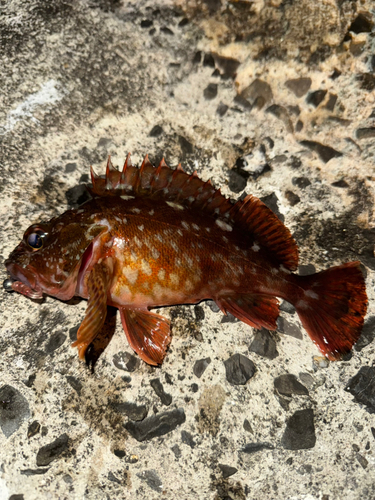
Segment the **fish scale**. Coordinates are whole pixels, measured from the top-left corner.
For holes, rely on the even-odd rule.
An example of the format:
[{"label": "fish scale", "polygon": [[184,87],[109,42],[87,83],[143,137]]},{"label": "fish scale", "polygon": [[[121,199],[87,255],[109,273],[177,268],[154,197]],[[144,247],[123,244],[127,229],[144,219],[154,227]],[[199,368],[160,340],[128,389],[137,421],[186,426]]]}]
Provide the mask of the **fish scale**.
[{"label": "fish scale", "polygon": [[333,360],[348,352],[359,338],[367,308],[366,288],[359,262],[350,262],[310,276],[300,276],[293,273],[298,267],[298,248],[290,232],[275,215],[259,200],[251,195],[234,203],[226,198],[208,182],[201,180],[195,172],[190,175],[184,172],[180,165],[173,171],[162,160],[158,167],[153,167],[147,156],[139,169],[132,165],[128,154],[122,173],[115,169],[109,158],[105,177],[98,177],[91,168],[92,186],[89,190],[93,198],[75,210],[70,210],[48,222],[31,226],[25,233],[23,239],[5,262],[10,278],[5,287],[33,298],[41,298],[44,293],[66,301],[76,295],[88,300],[86,315],[77,333],[77,341],[73,343],[82,359],[89,352],[88,348],[104,336],[107,306],[118,307],[125,333],[130,345],[146,363],[155,365],[161,363],[171,340],[169,320],[149,310],[154,307],[197,302],[206,299],[214,299],[224,314],[230,313],[251,327],[275,330],[279,311],[278,298],[283,298],[294,305],[306,331],[324,355]]}]

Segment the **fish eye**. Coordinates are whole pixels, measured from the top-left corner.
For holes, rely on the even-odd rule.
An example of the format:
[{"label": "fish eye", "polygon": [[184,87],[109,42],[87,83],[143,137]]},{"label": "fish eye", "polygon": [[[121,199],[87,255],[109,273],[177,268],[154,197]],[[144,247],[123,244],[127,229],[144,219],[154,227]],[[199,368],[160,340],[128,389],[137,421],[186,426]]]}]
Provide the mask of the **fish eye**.
[{"label": "fish eye", "polygon": [[44,239],[46,235],[46,233],[40,229],[35,229],[27,235],[26,240],[28,246],[34,250],[37,250],[43,247]]}]

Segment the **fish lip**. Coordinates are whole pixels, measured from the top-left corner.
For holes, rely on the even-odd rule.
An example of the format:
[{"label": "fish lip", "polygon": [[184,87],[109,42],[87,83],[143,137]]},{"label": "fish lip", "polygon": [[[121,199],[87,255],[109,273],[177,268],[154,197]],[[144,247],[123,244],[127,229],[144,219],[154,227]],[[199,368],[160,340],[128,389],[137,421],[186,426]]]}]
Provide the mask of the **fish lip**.
[{"label": "fish lip", "polygon": [[13,290],[33,299],[39,299],[43,297],[43,292],[41,288],[37,283],[36,274],[29,266],[25,267],[25,268],[19,265],[8,260],[5,263],[9,276],[12,281],[12,288]]}]

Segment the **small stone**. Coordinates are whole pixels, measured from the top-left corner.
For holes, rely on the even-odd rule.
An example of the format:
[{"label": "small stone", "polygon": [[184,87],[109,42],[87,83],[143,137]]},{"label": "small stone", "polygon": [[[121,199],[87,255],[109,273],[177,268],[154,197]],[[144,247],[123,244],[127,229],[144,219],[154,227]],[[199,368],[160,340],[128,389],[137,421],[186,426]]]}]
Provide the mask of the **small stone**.
[{"label": "small stone", "polygon": [[140,363],[138,358],[135,356],[129,353],[125,352],[119,352],[113,356],[113,362],[116,367],[117,368],[125,371],[132,372],[136,370],[139,366]]},{"label": "small stone", "polygon": [[30,416],[30,411],[28,402],[18,390],[9,385],[3,385],[0,389],[0,428],[7,439],[9,437],[20,428],[24,420],[27,420]]},{"label": "small stone", "polygon": [[291,206],[294,206],[300,202],[301,200],[299,196],[293,192],[288,190],[288,191],[285,192],[285,196]]},{"label": "small stone", "polygon": [[163,488],[161,479],[160,478],[156,471],[156,470],[151,470],[142,471],[141,473],[137,473],[137,477],[138,477],[143,481],[153,490],[159,493],[159,494],[162,493]]},{"label": "small stone", "polygon": [[366,469],[368,465],[368,460],[363,456],[358,453],[357,452],[356,457],[358,461],[364,470],[365,469]]},{"label": "small stone", "polygon": [[193,370],[194,375],[198,377],[199,378],[201,377],[208,366],[211,362],[211,358],[207,357],[209,358],[204,358],[196,361],[194,365]]},{"label": "small stone", "polygon": [[24,500],[24,495],[22,494],[12,494],[9,498],[8,500]]},{"label": "small stone", "polygon": [[344,156],[342,153],[334,149],[329,146],[324,145],[314,141],[303,140],[305,141],[300,141],[300,144],[317,153],[318,155],[324,163],[328,163],[332,158]]},{"label": "small stone", "polygon": [[111,481],[121,485],[122,484],[124,483],[116,477],[110,470],[108,474],[108,479]]},{"label": "small stone", "polygon": [[237,95],[236,95],[234,99],[234,103],[239,104],[245,110],[252,111],[250,110],[254,107],[253,106],[247,99],[246,100],[243,96],[239,94]]},{"label": "small stone", "polygon": [[236,76],[237,70],[240,65],[240,61],[236,59],[228,57],[221,56],[215,53],[214,56],[216,65],[219,67],[222,79],[227,79],[232,78],[233,80]]},{"label": "small stone", "polygon": [[356,135],[357,139],[367,139],[375,137],[375,127],[370,127],[366,128],[360,128],[356,130]]},{"label": "small stone", "polygon": [[328,100],[324,107],[328,110],[331,111],[333,111],[336,104],[338,98],[337,95],[333,94],[330,93],[329,96]]},{"label": "small stone", "polygon": [[358,15],[351,24],[348,30],[352,32],[357,34],[362,33],[369,33],[371,32],[374,25],[374,23],[372,19],[371,13],[367,12],[360,12]]},{"label": "small stone", "polygon": [[206,100],[210,100],[214,99],[217,95],[218,91],[218,85],[213,83],[211,83],[205,88],[203,93]]},{"label": "small stone", "polygon": [[196,446],[196,442],[195,442],[193,437],[192,434],[184,430],[182,431],[181,432],[181,439],[184,444],[186,444],[192,448],[193,448]]},{"label": "small stone", "polygon": [[46,473],[51,469],[49,468],[42,468],[38,469],[25,469],[20,471],[21,475],[31,476],[36,475],[42,475]]},{"label": "small stone", "polygon": [[274,379],[274,386],[278,393],[286,396],[297,395],[308,395],[309,393],[308,389],[298,381],[295,375],[291,374],[284,374],[279,376]]},{"label": "small stone", "polygon": [[205,315],[203,307],[199,305],[195,305],[194,307],[194,311],[195,317],[197,321],[202,321],[205,319]]},{"label": "small stone", "polygon": [[285,218],[283,214],[279,211],[278,205],[278,201],[279,201],[275,193],[273,191],[272,193],[266,196],[260,198],[263,203],[283,222],[284,222]]},{"label": "small stone", "polygon": [[276,343],[269,331],[264,328],[260,330],[255,331],[254,338],[249,348],[249,351],[272,360],[276,358],[279,354],[276,348]]},{"label": "small stone", "polygon": [[38,433],[39,433],[41,426],[39,422],[35,420],[30,424],[28,428],[27,435],[28,439],[29,439]]},{"label": "small stone", "polygon": [[220,116],[224,116],[229,108],[228,105],[221,103],[220,103],[216,110],[216,113]]},{"label": "small stone", "polygon": [[313,357],[313,367],[314,371],[316,371],[323,368],[327,368],[328,367],[330,362],[329,361],[326,357],[317,355]]},{"label": "small stone", "polygon": [[207,53],[204,55],[203,62],[203,66],[208,67],[216,68],[215,67],[215,61],[213,56],[211,53]]},{"label": "small stone", "polygon": [[304,126],[304,124],[302,120],[298,120],[295,127],[295,131],[297,132],[301,132]]},{"label": "small stone", "polygon": [[341,179],[341,180],[333,182],[331,185],[335,187],[344,188],[348,188],[349,186],[349,184],[343,179]]},{"label": "small stone", "polygon": [[273,97],[272,89],[268,83],[257,78],[247,87],[241,92],[241,96],[247,99],[255,100],[259,97],[261,97],[264,104],[272,101]]},{"label": "small stone", "polygon": [[69,384],[77,393],[79,395],[81,394],[82,386],[82,382],[77,378],[73,376],[67,376],[67,381]]},{"label": "small stone", "polygon": [[318,107],[319,105],[324,99],[327,93],[327,90],[318,90],[308,94],[306,98],[306,102],[309,104],[313,105],[314,107]]},{"label": "small stone", "polygon": [[172,396],[164,391],[163,385],[162,384],[159,378],[155,378],[150,381],[150,384],[161,401],[164,405],[168,406],[171,404],[172,400]]},{"label": "small stone", "polygon": [[163,132],[163,128],[159,125],[155,125],[151,130],[149,133],[149,136],[152,137],[159,137]]},{"label": "small stone", "polygon": [[245,419],[243,423],[243,427],[245,431],[252,433],[253,433],[253,430],[249,421],[247,420],[249,419]]},{"label": "small stone", "polygon": [[312,409],[297,410],[287,421],[286,426],[282,440],[282,444],[284,448],[292,450],[305,449],[314,448],[316,441],[314,422],[314,414]]},{"label": "small stone", "polygon": [[235,170],[233,170],[233,169],[229,171],[229,187],[231,191],[235,193],[239,193],[245,189],[247,185],[247,178],[244,176],[240,174]]},{"label": "small stone", "polygon": [[190,387],[192,392],[194,393],[198,392],[199,387],[198,386],[196,383],[192,383]]},{"label": "small stone", "polygon": [[218,466],[222,473],[222,475],[224,479],[229,477],[235,474],[238,470],[237,468],[228,465],[222,464],[218,464]]},{"label": "small stone", "polygon": [[273,115],[284,123],[286,132],[290,133],[294,133],[294,128],[288,112],[286,108],[282,106],[276,104],[269,106],[265,111]]},{"label": "small stone", "polygon": [[65,166],[65,171],[66,173],[70,173],[76,170],[77,164],[78,163],[67,163]]},{"label": "small stone", "polygon": [[357,352],[361,352],[364,347],[365,347],[374,341],[375,335],[375,316],[370,316],[365,322],[362,329],[360,338],[359,339],[355,345],[354,348]]},{"label": "small stone", "polygon": [[49,465],[53,461],[60,457],[63,452],[67,449],[69,441],[68,434],[64,433],[53,442],[40,448],[37,454],[36,460],[37,466],[44,466]]},{"label": "small stone", "polygon": [[306,265],[302,265],[298,266],[298,274],[301,276],[306,276],[314,274],[316,271],[316,269],[314,265],[312,264],[308,264]]},{"label": "small stone", "polygon": [[277,328],[278,332],[288,335],[300,340],[303,339],[303,335],[299,327],[285,319],[286,318],[279,317],[277,320]]},{"label": "small stone", "polygon": [[223,316],[221,320],[221,324],[230,323],[235,323],[239,321],[238,318],[237,318],[230,313],[228,312],[227,314]]},{"label": "small stone", "polygon": [[232,356],[224,362],[225,367],[226,371],[226,377],[228,382],[233,385],[245,385],[248,380],[253,377],[256,371],[256,367],[252,361],[244,355],[237,353]]},{"label": "small stone", "polygon": [[147,416],[148,410],[147,405],[139,405],[139,406],[134,403],[130,402],[121,402],[119,403],[115,402],[111,402],[110,404],[112,408],[118,412],[127,416],[130,420],[137,421],[142,421]]},{"label": "small stone", "polygon": [[314,387],[315,383],[315,381],[313,377],[308,373],[305,373],[303,372],[299,374],[299,377],[302,383],[310,389]]},{"label": "small stone", "polygon": [[294,315],[296,311],[294,306],[288,302],[284,300],[283,300],[280,305],[279,309],[282,311],[292,315],[293,313]]},{"label": "small stone", "polygon": [[300,188],[301,189],[303,189],[307,187],[312,184],[311,183],[310,180],[306,177],[293,177],[292,180],[292,184]]},{"label": "small stone", "polygon": [[375,378],[375,367],[371,366],[362,366],[358,372],[354,377],[350,379],[345,390],[354,396],[355,401],[366,406],[366,410],[370,413],[375,413],[375,386],[374,382]]},{"label": "small stone", "polygon": [[63,345],[67,337],[66,335],[61,332],[57,332],[51,336],[46,346],[45,350],[47,354],[50,354],[56,350]]},{"label": "small stone", "polygon": [[123,450],[118,449],[114,449],[114,452],[113,450],[114,455],[121,459],[125,457],[126,456],[126,452]]},{"label": "small stone", "polygon": [[312,83],[312,82],[311,78],[307,77],[301,77],[303,78],[291,79],[285,82],[285,85],[299,98],[306,94],[310,88]]},{"label": "small stone", "polygon": [[356,79],[361,83],[361,89],[371,92],[375,89],[375,75],[374,75],[370,73],[363,73],[359,75],[358,75]]},{"label": "small stone", "polygon": [[244,446],[241,450],[243,452],[247,454],[251,454],[266,449],[274,449],[274,447],[271,443],[265,442],[258,442],[254,443],[249,443]]},{"label": "small stone", "polygon": [[132,436],[135,439],[140,442],[164,435],[174,430],[178,426],[184,423],[186,419],[184,409],[180,408],[164,412],[159,413],[146,418],[140,422],[136,422],[130,421],[124,425],[125,427]]},{"label": "small stone", "polygon": [[141,21],[140,26],[143,28],[148,28],[152,26],[153,24],[153,20],[149,19],[146,19]]},{"label": "small stone", "polygon": [[175,445],[171,448],[171,449],[173,453],[174,453],[176,458],[179,459],[182,455],[182,454],[181,450],[177,444]]},{"label": "small stone", "polygon": [[206,303],[213,313],[218,313],[220,311],[220,307],[212,300],[207,300]]}]

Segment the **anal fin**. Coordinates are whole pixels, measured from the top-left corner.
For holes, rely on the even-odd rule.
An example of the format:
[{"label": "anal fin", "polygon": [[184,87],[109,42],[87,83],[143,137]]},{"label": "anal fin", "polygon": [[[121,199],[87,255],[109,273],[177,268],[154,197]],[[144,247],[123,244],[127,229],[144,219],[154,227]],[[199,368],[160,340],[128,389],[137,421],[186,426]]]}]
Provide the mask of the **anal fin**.
[{"label": "anal fin", "polygon": [[96,264],[90,272],[87,282],[88,294],[88,303],[85,316],[77,332],[77,339],[72,345],[72,347],[77,347],[79,358],[84,359],[87,348],[100,332],[104,324],[107,313],[107,289],[110,277],[108,268],[103,263]]},{"label": "anal fin", "polygon": [[164,317],[146,310],[132,310],[121,308],[120,312],[122,324],[129,343],[133,350],[147,363],[151,365],[156,365],[161,364],[165,355],[166,351],[171,339],[170,334],[170,322]]},{"label": "anal fin", "polygon": [[216,302],[224,314],[230,313],[242,321],[255,328],[259,329],[263,327],[270,330],[276,330],[276,323],[279,313],[279,304],[276,297],[258,294],[230,294],[216,299]]}]

